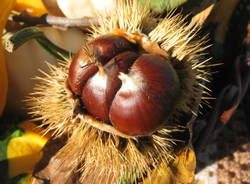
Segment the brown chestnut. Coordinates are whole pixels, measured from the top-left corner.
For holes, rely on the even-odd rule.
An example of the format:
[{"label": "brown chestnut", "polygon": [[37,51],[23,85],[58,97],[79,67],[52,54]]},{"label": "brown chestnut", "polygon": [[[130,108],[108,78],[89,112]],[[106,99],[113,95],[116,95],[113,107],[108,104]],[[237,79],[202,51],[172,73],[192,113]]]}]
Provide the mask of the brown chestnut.
[{"label": "brown chestnut", "polygon": [[179,79],[174,69],[166,60],[166,59],[160,56],[148,54],[144,54],[138,58],[132,66],[129,73],[127,75],[122,73],[118,76],[122,81],[122,85],[115,97],[110,108],[110,119],[113,126],[120,131],[129,135],[146,135],[151,133],[161,126],[161,125],[170,113],[175,101],[179,88]]},{"label": "brown chestnut", "polygon": [[80,95],[82,89],[84,85],[88,79],[90,77],[97,72],[98,67],[96,65],[97,62],[101,64],[101,65],[105,65],[110,59],[122,51],[131,50],[136,46],[133,45],[128,41],[124,38],[120,36],[108,35],[104,35],[90,42],[79,50],[75,57],[74,57],[69,69],[69,73],[68,82],[71,89],[75,94]]},{"label": "brown chestnut", "polygon": [[[180,86],[177,74],[167,58],[155,53],[150,55],[147,51],[142,49],[136,51],[134,46],[124,38],[120,36],[110,35],[104,35],[88,43],[88,47],[92,53],[90,58],[87,58],[83,51],[79,51],[71,64],[69,71],[69,75],[68,82],[74,94],[81,95],[82,102],[88,113],[94,117],[107,123],[111,123],[117,130],[131,136],[148,135],[154,132],[164,124],[175,104],[175,100],[178,94]],[[95,59],[94,64],[90,64],[88,60]],[[132,53],[133,48],[136,52]],[[85,63],[82,68],[82,63]]]},{"label": "brown chestnut", "polygon": [[90,77],[96,73],[98,69],[98,67],[94,64],[90,62],[92,62],[90,56],[86,54],[86,49],[87,48],[83,47],[77,53],[73,59],[71,64],[69,70],[68,82],[71,89],[76,95],[80,95],[81,93],[82,88],[88,79]]},{"label": "brown chestnut", "polygon": [[113,57],[119,53],[126,50],[133,50],[135,46],[122,36],[108,35],[104,35],[100,37],[99,37],[92,41],[88,43],[89,47],[93,47],[91,48],[93,49],[95,58],[104,65],[107,62]]},{"label": "brown chestnut", "polygon": [[130,66],[131,66],[138,56],[135,52],[127,51],[113,57],[104,67],[99,66],[99,71],[92,77],[88,81],[84,87],[82,91],[82,100],[85,107],[88,111],[90,113],[99,119],[109,122],[109,108],[114,97],[114,96],[121,85],[121,81],[118,77],[120,72],[127,73]]}]

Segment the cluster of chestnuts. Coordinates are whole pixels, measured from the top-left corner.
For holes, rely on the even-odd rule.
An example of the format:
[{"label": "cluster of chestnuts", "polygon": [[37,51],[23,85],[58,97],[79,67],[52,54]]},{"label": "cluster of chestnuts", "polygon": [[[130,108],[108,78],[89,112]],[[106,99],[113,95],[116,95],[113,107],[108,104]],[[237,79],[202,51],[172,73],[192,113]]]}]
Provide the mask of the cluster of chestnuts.
[{"label": "cluster of chestnuts", "polygon": [[[166,179],[161,177],[167,172],[174,173],[172,162],[176,155],[183,152],[186,158],[190,160],[186,150],[190,140],[190,134],[188,125],[186,121],[186,116],[196,111],[202,98],[206,96],[208,92],[205,85],[207,81],[208,67],[205,60],[206,38],[196,37],[199,27],[188,23],[180,14],[172,12],[164,18],[157,18],[150,8],[150,1],[145,4],[138,0],[117,0],[117,7],[105,16],[97,14],[98,26],[93,25],[89,28],[90,32],[85,43],[71,60],[66,58],[59,67],[50,65],[51,73],[39,78],[40,82],[31,97],[29,102],[33,115],[41,120],[46,132],[53,132],[52,141],[62,140],[63,144],[50,159],[46,156],[50,154],[50,149],[45,149],[44,159],[41,163],[42,169],[35,173],[37,180],[53,183],[90,183],[94,184],[111,183],[136,183],[140,181],[147,183],[159,183],[159,181],[179,182],[174,175]],[[51,150],[56,150],[53,144]],[[44,163],[49,163],[45,168]]]},{"label": "cluster of chestnuts", "polygon": [[81,100],[83,108],[92,116],[106,124],[110,124],[121,132],[132,136],[149,135],[161,127],[166,121],[174,105],[180,89],[179,79],[175,70],[169,61],[169,58],[153,53],[146,52],[138,43],[133,43],[121,35],[107,34],[94,39],[78,51],[69,68],[68,83],[71,90],[74,95]]}]

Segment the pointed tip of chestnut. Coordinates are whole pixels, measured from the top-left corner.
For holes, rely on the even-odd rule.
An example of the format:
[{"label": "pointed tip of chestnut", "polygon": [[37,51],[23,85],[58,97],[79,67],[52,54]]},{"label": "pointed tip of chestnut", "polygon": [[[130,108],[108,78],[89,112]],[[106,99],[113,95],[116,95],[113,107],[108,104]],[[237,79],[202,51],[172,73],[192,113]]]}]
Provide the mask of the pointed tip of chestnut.
[{"label": "pointed tip of chestnut", "polygon": [[134,83],[132,79],[126,74],[122,72],[120,72],[118,77],[122,82],[122,86],[124,89],[124,86],[132,86]]},{"label": "pointed tip of chestnut", "polygon": [[104,67],[100,64],[97,65],[98,69],[98,72],[97,72],[99,76],[106,77],[107,77],[107,73],[105,72]]},{"label": "pointed tip of chestnut", "polygon": [[133,75],[131,76],[127,74],[121,73],[120,73],[118,77],[122,81],[122,85],[119,91],[126,93],[133,92],[135,92],[140,89],[143,89],[143,82],[140,78],[138,74],[135,74],[138,76]]},{"label": "pointed tip of chestnut", "polygon": [[120,72],[118,77],[121,81],[126,82],[124,81],[128,80],[129,77],[124,73],[122,72]]}]

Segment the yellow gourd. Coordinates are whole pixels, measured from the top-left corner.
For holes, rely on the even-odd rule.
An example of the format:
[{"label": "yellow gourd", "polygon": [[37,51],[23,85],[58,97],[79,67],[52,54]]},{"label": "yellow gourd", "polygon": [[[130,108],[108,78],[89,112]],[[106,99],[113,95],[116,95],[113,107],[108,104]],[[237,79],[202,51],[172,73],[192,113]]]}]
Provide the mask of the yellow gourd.
[{"label": "yellow gourd", "polygon": [[[3,49],[2,45],[0,44],[0,116],[1,115],[4,108],[6,102],[6,98],[8,86],[7,72],[5,62],[4,56]],[[0,34],[2,34],[4,28],[9,14],[13,7],[15,2],[15,0],[2,0],[0,3]],[[0,39],[0,43],[1,43],[2,43],[1,36]]]}]

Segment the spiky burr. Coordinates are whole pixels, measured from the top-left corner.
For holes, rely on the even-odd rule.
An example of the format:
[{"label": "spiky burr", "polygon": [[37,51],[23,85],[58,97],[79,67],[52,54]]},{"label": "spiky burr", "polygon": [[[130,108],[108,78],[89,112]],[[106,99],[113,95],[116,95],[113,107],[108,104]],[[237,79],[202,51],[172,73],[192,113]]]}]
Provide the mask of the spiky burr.
[{"label": "spiky burr", "polygon": [[[90,43],[104,35],[113,35],[122,37],[132,44],[138,45],[144,52],[157,55],[162,58],[168,58],[163,61],[172,67],[178,78],[178,94],[174,99],[174,104],[168,111],[167,117],[160,126],[153,130],[150,134],[137,136],[120,130],[110,124],[95,117],[90,113],[86,109],[79,98],[80,92],[72,91],[72,85],[69,84],[69,72],[71,61],[63,61],[59,67],[49,65],[50,73],[36,78],[41,81],[29,99],[29,103],[31,112],[37,119],[42,121],[42,126],[45,126],[47,132],[53,132],[55,139],[65,135],[69,136],[66,144],[54,155],[53,160],[57,160],[60,164],[56,164],[51,161],[48,165],[54,165],[53,172],[47,170],[45,175],[49,179],[51,183],[64,183],[71,177],[74,172],[78,172],[78,179],[80,183],[116,183],[124,176],[130,174],[133,182],[139,177],[143,179],[150,176],[152,168],[157,169],[161,163],[167,165],[175,156],[175,144],[179,144],[177,139],[171,136],[171,132],[181,132],[185,126],[186,122],[180,122],[180,117],[182,113],[190,113],[196,110],[203,95],[208,93],[208,89],[204,84],[207,80],[207,73],[205,64],[209,61],[204,55],[206,38],[194,39],[199,30],[198,26],[185,24],[183,19],[179,14],[175,15],[170,14],[161,20],[154,17],[149,8],[149,4],[143,6],[137,1],[119,1],[116,9],[110,12],[109,16],[99,16],[100,26],[92,26],[92,33],[88,39]],[[83,46],[83,50],[87,58],[91,58],[93,53],[89,51],[88,46]],[[126,74],[118,75],[122,82],[128,80]],[[98,71],[98,61],[95,70]],[[63,173],[66,169],[68,174]],[[89,59],[90,63],[95,61]],[[88,95],[84,98],[88,99]]]}]

